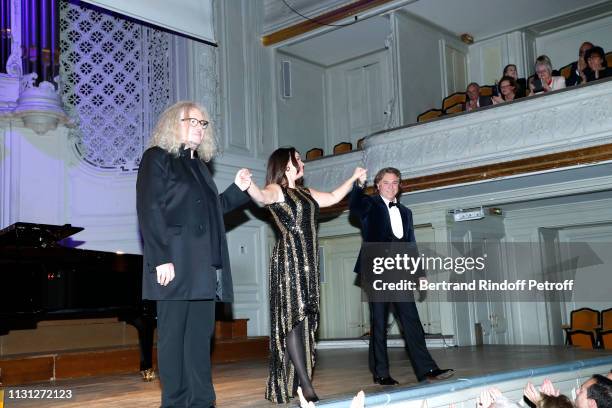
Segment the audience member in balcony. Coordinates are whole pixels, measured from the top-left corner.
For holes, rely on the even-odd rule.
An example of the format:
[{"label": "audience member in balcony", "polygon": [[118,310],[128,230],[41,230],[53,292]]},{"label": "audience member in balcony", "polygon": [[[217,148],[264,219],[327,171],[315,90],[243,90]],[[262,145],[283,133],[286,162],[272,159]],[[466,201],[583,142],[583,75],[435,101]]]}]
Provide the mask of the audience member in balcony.
[{"label": "audience member in balcony", "polygon": [[587,63],[585,57],[585,53],[594,46],[591,42],[583,42],[579,48],[578,57],[576,62],[572,63],[570,76],[566,80],[566,86],[574,86],[586,82],[586,79],[583,72],[586,67],[587,69]]},{"label": "audience member in balcony", "polygon": [[595,46],[587,51],[585,54],[585,58],[587,62],[588,67],[584,69],[584,74],[586,82],[590,82],[612,76],[612,68],[608,67],[607,66],[604,50],[600,46]]},{"label": "audience member in balcony", "polygon": [[529,87],[532,94],[538,94],[544,92],[548,92],[564,88],[566,87],[565,82],[565,78],[561,76],[553,76],[553,70],[551,61],[549,57],[545,55],[541,55],[536,59],[535,66],[535,75],[530,82]]},{"label": "audience member in balcony", "polygon": [[267,206],[272,215],[279,238],[272,252],[269,270],[269,296],[271,324],[269,374],[265,394],[266,398],[277,403],[288,403],[291,397],[296,395],[298,383],[301,388],[303,395],[308,402],[317,402],[318,398],[311,382],[315,359],[315,335],[319,319],[319,283],[317,223],[319,208],[335,205],[347,195],[355,181],[366,176],[366,169],[357,167],[351,176],[332,192],[322,192],[300,185],[304,172],[304,165],[298,152],[293,147],[276,149],[271,155],[267,165],[266,186],[261,189],[253,182],[247,190],[252,199]]},{"label": "audience member in balcony", "polygon": [[526,93],[527,84],[525,78],[518,78],[518,72],[517,68],[515,64],[508,64],[503,71],[503,76],[506,77],[506,76],[511,77],[516,81],[515,98],[516,99],[520,98],[525,97]]},{"label": "audience member in balcony", "polygon": [[464,105],[464,111],[470,111],[478,108],[483,106],[487,106],[492,104],[490,97],[480,96],[480,87],[478,83],[472,82],[467,86],[466,91],[466,101]]},{"label": "audience member in balcony", "polygon": [[506,76],[501,78],[498,84],[500,95],[495,95],[491,97],[491,100],[494,105],[518,99],[517,92],[519,87],[514,77]]}]

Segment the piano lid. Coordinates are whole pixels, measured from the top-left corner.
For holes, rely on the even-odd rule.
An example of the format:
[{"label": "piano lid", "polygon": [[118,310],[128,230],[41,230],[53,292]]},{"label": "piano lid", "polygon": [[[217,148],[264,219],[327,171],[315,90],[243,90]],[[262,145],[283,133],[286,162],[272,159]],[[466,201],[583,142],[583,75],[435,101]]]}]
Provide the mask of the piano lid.
[{"label": "piano lid", "polygon": [[61,225],[39,224],[35,223],[17,222],[4,229],[0,230],[0,247],[13,246],[48,247],[57,246],[57,242],[83,230],[85,228],[79,227],[75,227],[70,224]]}]

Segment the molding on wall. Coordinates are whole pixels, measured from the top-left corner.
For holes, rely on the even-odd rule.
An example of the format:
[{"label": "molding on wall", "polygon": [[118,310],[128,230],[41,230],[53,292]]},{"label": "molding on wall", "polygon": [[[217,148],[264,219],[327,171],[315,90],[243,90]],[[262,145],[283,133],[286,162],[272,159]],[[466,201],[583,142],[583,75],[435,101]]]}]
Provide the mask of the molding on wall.
[{"label": "molding on wall", "polygon": [[264,35],[260,38],[263,46],[279,45],[281,43],[296,39],[304,39],[308,34],[317,33],[335,28],[334,25],[349,24],[351,20],[341,23],[344,19],[353,18],[355,20],[368,18],[392,10],[402,7],[417,0],[356,0],[346,5],[327,12],[309,17],[309,19]]}]

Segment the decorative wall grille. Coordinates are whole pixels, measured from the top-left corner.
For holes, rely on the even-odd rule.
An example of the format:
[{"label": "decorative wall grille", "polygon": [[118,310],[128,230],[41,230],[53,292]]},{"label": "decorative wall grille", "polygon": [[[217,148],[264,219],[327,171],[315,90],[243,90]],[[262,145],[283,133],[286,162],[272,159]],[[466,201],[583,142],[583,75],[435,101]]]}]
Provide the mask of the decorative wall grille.
[{"label": "decorative wall grille", "polygon": [[172,35],[143,25],[97,8],[66,0],[61,0],[60,5],[60,33],[62,96],[65,108],[77,125],[70,133],[78,153],[84,161],[100,169],[115,169],[123,171],[134,171],[138,169],[139,161],[158,116],[173,100],[170,62]]}]

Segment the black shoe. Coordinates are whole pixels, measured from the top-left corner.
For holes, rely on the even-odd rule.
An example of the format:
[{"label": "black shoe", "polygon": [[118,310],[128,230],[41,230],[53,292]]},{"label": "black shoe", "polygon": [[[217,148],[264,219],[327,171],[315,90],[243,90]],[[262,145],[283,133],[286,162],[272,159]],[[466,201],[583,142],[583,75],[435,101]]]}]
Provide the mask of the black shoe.
[{"label": "black shoe", "polygon": [[[312,395],[309,394],[304,392],[303,388],[302,390],[302,395],[307,402],[312,402],[314,403],[319,401],[319,398],[314,391],[313,389],[312,394]],[[299,395],[296,388],[296,391],[294,395],[293,394],[294,397],[299,396]]]},{"label": "black shoe", "polygon": [[304,394],[303,395],[304,399],[308,402],[312,402],[314,403],[319,402],[319,397],[315,394],[314,394],[311,396]]},{"label": "black shoe", "polygon": [[441,369],[438,368],[428,371],[420,381],[424,381],[425,380],[429,381],[444,380],[449,378],[454,375],[454,370],[452,369]]},{"label": "black shoe", "polygon": [[315,394],[314,396],[309,398],[305,396],[305,397],[308,402],[312,402],[314,403],[319,402],[319,399],[317,395]]},{"label": "black shoe", "polygon": [[400,384],[396,380],[389,376],[385,377],[380,377],[374,376],[373,379],[374,383],[381,385],[396,385]]}]

